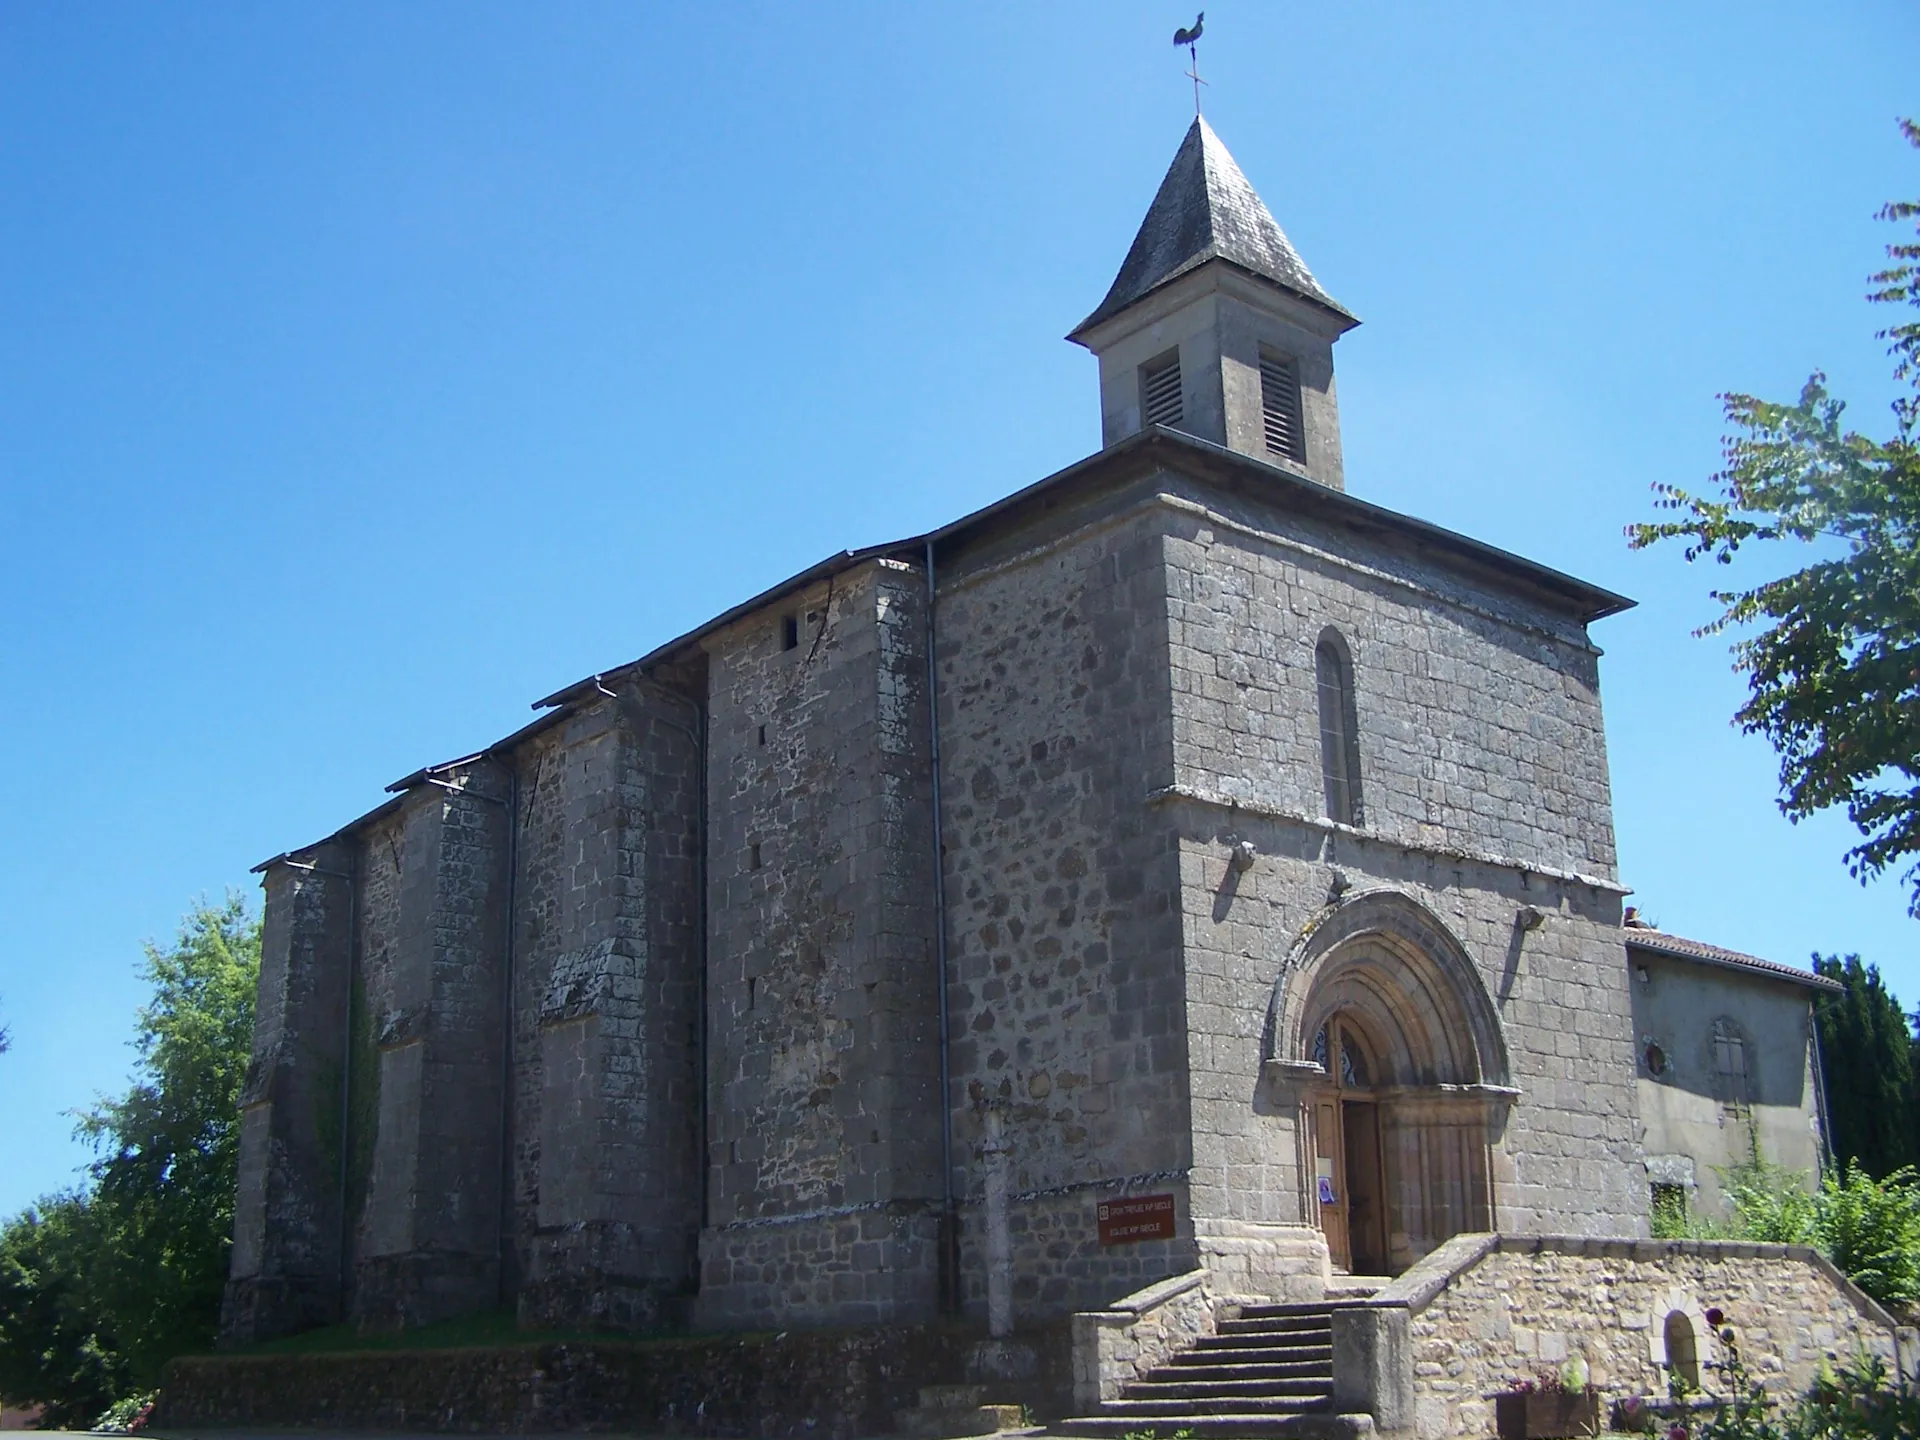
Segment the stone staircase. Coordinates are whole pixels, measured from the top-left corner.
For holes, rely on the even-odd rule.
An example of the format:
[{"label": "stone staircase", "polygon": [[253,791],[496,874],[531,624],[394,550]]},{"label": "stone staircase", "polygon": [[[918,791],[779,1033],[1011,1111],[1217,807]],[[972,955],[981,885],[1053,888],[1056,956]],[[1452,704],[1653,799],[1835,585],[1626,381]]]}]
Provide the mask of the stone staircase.
[{"label": "stone staircase", "polygon": [[1219,1440],[1253,1440],[1257,1437],[1326,1434],[1365,1427],[1332,1425],[1332,1316],[1334,1309],[1364,1299],[1372,1289],[1345,1285],[1320,1303],[1245,1305],[1219,1323],[1215,1334],[1202,1337],[1139,1380],[1124,1384],[1120,1397],[1103,1404],[1097,1414],[1063,1421],[1051,1426],[1051,1433],[1094,1440],[1112,1440],[1148,1430],[1167,1440],[1180,1430]]},{"label": "stone staircase", "polygon": [[950,1384],[920,1387],[917,1408],[895,1411],[895,1433],[907,1440],[955,1440],[1009,1433],[1028,1433],[1023,1406],[986,1403],[987,1386]]}]

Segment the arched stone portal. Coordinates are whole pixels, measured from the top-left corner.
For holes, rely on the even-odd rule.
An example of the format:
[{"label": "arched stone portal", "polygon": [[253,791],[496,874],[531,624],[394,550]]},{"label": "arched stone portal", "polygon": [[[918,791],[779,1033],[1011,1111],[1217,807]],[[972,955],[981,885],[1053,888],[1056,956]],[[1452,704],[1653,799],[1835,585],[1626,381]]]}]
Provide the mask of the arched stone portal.
[{"label": "arched stone portal", "polygon": [[1324,1230],[1335,1265],[1353,1273],[1398,1274],[1455,1233],[1494,1229],[1496,1210],[1491,1152],[1512,1099],[1506,1047],[1497,1012],[1463,947],[1438,918],[1406,894],[1384,890],[1353,896],[1323,912],[1293,948],[1275,985],[1267,1022],[1263,1071],[1275,1102],[1296,1112],[1302,1213]]}]

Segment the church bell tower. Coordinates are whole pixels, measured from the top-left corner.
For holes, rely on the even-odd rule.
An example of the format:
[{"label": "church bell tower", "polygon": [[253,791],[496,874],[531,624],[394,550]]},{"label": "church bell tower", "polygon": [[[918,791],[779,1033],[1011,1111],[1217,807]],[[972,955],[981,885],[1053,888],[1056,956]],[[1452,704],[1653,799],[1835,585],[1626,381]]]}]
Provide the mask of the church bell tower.
[{"label": "church bell tower", "polygon": [[1091,350],[1099,361],[1104,447],[1155,423],[1198,437],[1343,490],[1344,482],[1332,353],[1333,342],[1360,322],[1321,288],[1210,125],[1195,117],[1104,301],[1067,338]]}]

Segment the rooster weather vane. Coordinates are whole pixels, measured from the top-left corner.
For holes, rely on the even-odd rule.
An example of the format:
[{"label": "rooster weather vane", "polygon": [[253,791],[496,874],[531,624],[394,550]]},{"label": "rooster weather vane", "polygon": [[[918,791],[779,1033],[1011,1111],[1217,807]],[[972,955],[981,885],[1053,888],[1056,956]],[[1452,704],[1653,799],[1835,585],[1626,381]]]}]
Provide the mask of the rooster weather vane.
[{"label": "rooster weather vane", "polygon": [[1197,58],[1197,41],[1202,37],[1204,29],[1204,11],[1200,11],[1192,27],[1177,29],[1173,37],[1173,45],[1188,48],[1190,57],[1190,68],[1186,73],[1194,83],[1195,112],[1197,117],[1201,113],[1200,86],[1207,83],[1198,73]]}]

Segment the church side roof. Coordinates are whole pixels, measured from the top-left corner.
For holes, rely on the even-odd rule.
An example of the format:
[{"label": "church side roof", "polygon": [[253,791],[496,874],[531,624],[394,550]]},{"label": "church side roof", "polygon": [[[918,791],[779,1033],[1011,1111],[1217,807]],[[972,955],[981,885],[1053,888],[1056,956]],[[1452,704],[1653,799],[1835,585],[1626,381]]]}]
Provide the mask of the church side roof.
[{"label": "church side roof", "polygon": [[883,544],[837,552],[637,658],[582,679],[534,702],[533,708],[547,712],[528,725],[474,754],[418,770],[391,785],[394,797],[321,840],[263,861],[256,871],[345,836],[393,812],[412,788],[459,766],[506,753],[562,718],[570,706],[597,693],[602,684],[661,665],[711,634],[814,583],[884,556],[916,560],[931,543],[939,553],[1030,505],[1043,505],[1062,491],[1122,483],[1161,465],[1217,483],[1247,486],[1269,501],[1394,538],[1459,569],[1497,578],[1502,584],[1542,594],[1586,624],[1632,607],[1633,600],[1467,536],[1332,489],[1287,470],[1178,431],[1152,426],[932,532]]},{"label": "church side roof", "polygon": [[1799,984],[1815,990],[1840,991],[1845,989],[1840,983],[1814,973],[1695,940],[1636,925],[1626,927],[1626,944],[1630,953],[1637,950],[1662,956],[1743,971],[1765,977]]},{"label": "church side roof", "polygon": [[650,668],[725,626],[825,577],[883,556],[917,557],[929,542],[942,548],[1012,511],[1076,484],[1096,484],[1117,470],[1129,474],[1154,461],[1218,478],[1231,474],[1259,489],[1267,498],[1369,530],[1393,535],[1462,568],[1494,575],[1545,594],[1587,623],[1630,609],[1635,601],[1499,548],[1303,478],[1296,473],[1175,430],[1152,426],[929,533],[835,554],[628,663],[580,680],[535,702],[535,708],[557,707],[583,697],[604,679]]},{"label": "church side roof", "polygon": [[1352,321],[1354,317],[1322,289],[1222,142],[1202,117],[1196,117],[1162,182],[1105,300],[1073,331],[1073,339],[1176,278],[1213,259],[1224,260]]}]

